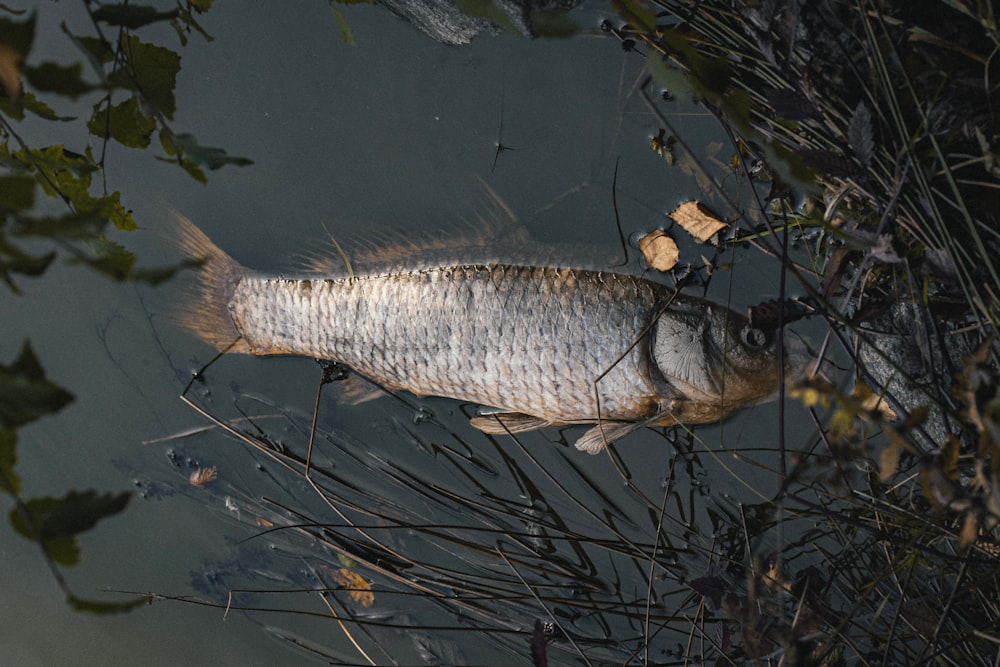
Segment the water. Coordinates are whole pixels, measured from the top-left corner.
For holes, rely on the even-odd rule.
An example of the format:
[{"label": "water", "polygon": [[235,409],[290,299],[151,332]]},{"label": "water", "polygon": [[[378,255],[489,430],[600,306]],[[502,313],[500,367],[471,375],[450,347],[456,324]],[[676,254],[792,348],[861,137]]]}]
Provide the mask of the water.
[{"label": "water", "polygon": [[[165,231],[171,208],[191,218],[236,259],[255,268],[289,269],[298,255],[326,249],[324,238],[433,231],[462,219],[480,202],[477,177],[491,184],[538,240],[584,242],[615,248],[618,241],[610,188],[616,165],[619,211],[625,235],[663,225],[663,213],[689,197],[719,203],[682,164],[671,168],[648,147],[660,124],[636,92],[644,61],[600,31],[601,9],[584,9],[575,15],[588,34],[564,41],[530,41],[507,35],[478,38],[470,47],[442,47],[378,7],[341,7],[359,42],[354,49],[342,43],[327,6],[217,5],[201,20],[215,42],[194,37],[183,50],[175,128],[256,163],[210,173],[207,188],[145,153],[110,145],[106,176],[146,230],[118,237],[152,265],[173,253]],[[171,284],[155,289],[112,284],[78,267],[58,265],[39,280],[23,281],[24,297],[0,296],[4,317],[0,354],[6,362],[28,336],[51,378],[77,395],[69,409],[21,430],[18,465],[27,495],[60,495],[70,488],[137,491],[128,509],[82,536],[82,563],[65,574],[83,597],[121,599],[106,589],[220,600],[232,586],[307,588],[315,582],[306,560],[322,553],[334,568],[337,554],[307,536],[276,535],[239,543],[285,514],[259,499],[264,494],[319,520],[330,520],[329,509],[295,476],[282,474],[277,462],[217,433],[159,441],[207,422],[176,398],[189,378],[213,353],[170,325]],[[382,515],[413,523],[450,524],[468,520],[471,509],[433,494],[416,503],[416,490],[432,484],[484,504],[481,525],[523,513],[502,530],[534,532],[531,544],[557,562],[575,552],[582,582],[642,581],[612,574],[632,562],[615,547],[572,546],[539,521],[564,521],[567,534],[651,546],[658,524],[642,495],[658,508],[669,488],[660,554],[678,570],[657,575],[668,580],[697,574],[713,541],[703,508],[708,493],[758,503],[778,489],[771,467],[777,430],[774,405],[745,411],[721,427],[700,428],[681,456],[658,432],[631,435],[619,448],[633,485],[629,487],[606,457],[587,457],[562,446],[583,431],[550,432],[494,443],[467,426],[460,403],[431,399],[404,405],[388,399],[355,407],[336,402],[334,387],[322,405],[320,455],[333,460],[337,493]],[[6,600],[0,615],[0,645],[9,664],[219,663],[274,664],[310,659],[266,628],[281,628],[336,655],[362,660],[330,620],[261,613],[250,615],[182,602],[160,602],[118,617],[92,617],[69,610],[38,552],[3,523],[0,556]],[[214,365],[193,396],[223,418],[255,415],[262,434],[302,448],[320,372],[311,360],[233,358]],[[544,610],[526,596],[515,609],[493,606],[494,622],[480,627],[515,632],[487,642],[465,631],[425,633],[436,655],[500,665],[510,660]],[[470,573],[497,578],[516,589],[514,570],[544,579],[547,574],[455,547],[417,532],[396,529],[383,539],[415,562],[440,563],[456,557]],[[732,270],[714,278],[709,295],[740,307],[777,295],[776,265],[742,250]],[[696,106],[677,100],[661,108],[721,178],[729,154],[710,116]],[[374,609],[419,627],[456,623],[444,607],[387,593],[392,582],[378,581]],[[41,10],[36,53],[75,58],[55,24],[64,19],[82,33],[87,27],[77,8],[59,5]],[[420,650],[402,633],[376,628],[361,640],[370,651],[376,639],[406,665],[420,659]],[[316,595],[246,595],[241,602],[327,613]],[[192,469],[216,464],[220,479],[202,489],[184,482]],[[663,632],[658,660],[690,630],[682,622]],[[566,625],[595,638],[604,631],[598,619],[578,619]],[[656,584],[667,607],[691,594],[686,588]],[[173,34],[154,28],[141,36],[177,48]],[[742,447],[765,467],[750,467],[729,452]],[[551,654],[572,663],[575,649],[563,640]],[[688,260],[697,265],[714,250],[687,246]],[[476,542],[490,540],[463,527],[451,533]],[[493,164],[498,141],[512,147]],[[415,425],[414,411],[425,411],[434,418]],[[81,142],[67,129],[61,141]],[[24,132],[30,142],[53,141]]]}]

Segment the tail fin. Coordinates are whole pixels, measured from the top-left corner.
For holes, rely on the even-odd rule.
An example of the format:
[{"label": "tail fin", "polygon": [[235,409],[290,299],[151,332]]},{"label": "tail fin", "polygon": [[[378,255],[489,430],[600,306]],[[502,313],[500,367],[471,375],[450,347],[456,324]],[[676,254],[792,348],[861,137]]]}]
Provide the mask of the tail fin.
[{"label": "tail fin", "polygon": [[201,262],[196,282],[176,314],[176,320],[184,328],[221,351],[227,348],[234,352],[248,352],[249,348],[233,321],[229,309],[229,304],[240,279],[247,274],[247,270],[214,244],[209,238],[188,219],[176,214],[177,244],[191,259]]}]

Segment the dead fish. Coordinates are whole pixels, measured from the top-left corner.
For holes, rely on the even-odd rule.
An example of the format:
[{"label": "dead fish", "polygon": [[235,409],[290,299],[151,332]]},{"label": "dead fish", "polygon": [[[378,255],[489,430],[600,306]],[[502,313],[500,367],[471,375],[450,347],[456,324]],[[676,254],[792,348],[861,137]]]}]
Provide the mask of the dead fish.
[{"label": "dead fish", "polygon": [[217,349],[257,355],[303,355],[339,362],[387,389],[458,399],[490,407],[492,411],[472,419],[472,425],[489,434],[519,433],[555,425],[594,424],[574,445],[592,454],[640,427],[717,422],[737,409],[766,401],[776,393],[779,374],[776,327],[753,328],[746,317],[720,305],[675,293],[664,285],[627,274],[503,261],[430,263],[362,271],[334,268],[293,277],[262,273],[240,266],[188,220],[179,220],[180,245],[189,256],[202,261],[194,301],[187,304],[180,324]]}]

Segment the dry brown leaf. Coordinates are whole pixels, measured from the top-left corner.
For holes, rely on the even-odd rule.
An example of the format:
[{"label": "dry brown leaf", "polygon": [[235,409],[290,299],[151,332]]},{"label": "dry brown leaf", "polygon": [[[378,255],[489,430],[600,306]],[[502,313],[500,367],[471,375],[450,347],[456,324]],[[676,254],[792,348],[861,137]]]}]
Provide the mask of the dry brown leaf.
[{"label": "dry brown leaf", "polygon": [[338,570],[329,569],[330,574],[338,586],[348,590],[349,595],[351,599],[366,608],[371,606],[374,602],[374,595],[371,591],[371,587],[370,583],[357,573],[347,568],[342,568]]},{"label": "dry brown leaf", "polygon": [[683,202],[677,209],[667,215],[700,242],[706,242],[719,231],[725,228],[729,225],[721,220],[705,207],[696,201]]},{"label": "dry brown leaf", "polygon": [[21,67],[23,60],[22,54],[8,44],[0,44],[0,86],[2,86],[11,100],[16,103],[20,97],[22,92]]},{"label": "dry brown leaf", "polygon": [[979,535],[979,522],[978,518],[973,512],[969,512],[965,516],[959,539],[959,549],[963,550],[975,542]]},{"label": "dry brown leaf", "polygon": [[[860,408],[870,413],[876,413],[883,419],[889,421],[895,421],[899,415],[889,406],[882,395],[874,393],[865,385],[858,383],[855,388],[854,394],[860,401]],[[865,388],[859,392],[859,387]]]},{"label": "dry brown leaf", "polygon": [[668,271],[676,265],[679,257],[679,252],[676,242],[665,232],[661,230],[656,230],[642,237],[638,242],[638,246],[645,259],[647,266],[660,271]]},{"label": "dry brown leaf", "polygon": [[884,483],[889,481],[897,471],[899,464],[900,456],[902,448],[897,443],[893,442],[886,446],[883,450],[880,457],[879,474],[880,481]]}]

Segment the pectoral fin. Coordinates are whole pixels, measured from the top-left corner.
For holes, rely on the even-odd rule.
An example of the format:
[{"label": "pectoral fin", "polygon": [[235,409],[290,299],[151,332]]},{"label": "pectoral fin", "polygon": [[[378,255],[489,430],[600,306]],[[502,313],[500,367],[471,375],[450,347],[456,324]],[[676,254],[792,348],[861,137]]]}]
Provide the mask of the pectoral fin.
[{"label": "pectoral fin", "polygon": [[475,417],[470,420],[471,425],[487,434],[496,435],[502,435],[510,433],[521,433],[536,430],[556,424],[549,420],[518,412],[496,412],[483,416]]},{"label": "pectoral fin", "polygon": [[605,449],[606,445],[618,440],[639,429],[652,426],[668,426],[674,424],[678,421],[671,412],[659,412],[646,420],[637,422],[602,422],[588,430],[584,434],[575,444],[576,449],[595,455]]},{"label": "pectoral fin", "polygon": [[594,455],[605,449],[606,445],[624,437],[630,433],[645,426],[645,422],[602,422],[586,431],[575,443],[575,447],[579,450]]}]

